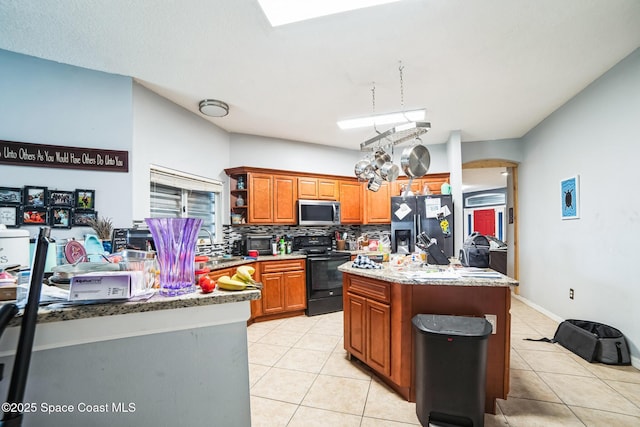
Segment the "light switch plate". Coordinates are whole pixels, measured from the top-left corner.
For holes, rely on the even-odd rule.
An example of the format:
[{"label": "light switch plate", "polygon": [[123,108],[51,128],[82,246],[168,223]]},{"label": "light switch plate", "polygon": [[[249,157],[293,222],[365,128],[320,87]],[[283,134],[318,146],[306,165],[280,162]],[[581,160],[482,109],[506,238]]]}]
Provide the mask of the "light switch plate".
[{"label": "light switch plate", "polygon": [[489,314],[485,314],[485,317],[487,321],[491,324],[492,328],[492,334],[496,334],[497,328],[497,315]]}]

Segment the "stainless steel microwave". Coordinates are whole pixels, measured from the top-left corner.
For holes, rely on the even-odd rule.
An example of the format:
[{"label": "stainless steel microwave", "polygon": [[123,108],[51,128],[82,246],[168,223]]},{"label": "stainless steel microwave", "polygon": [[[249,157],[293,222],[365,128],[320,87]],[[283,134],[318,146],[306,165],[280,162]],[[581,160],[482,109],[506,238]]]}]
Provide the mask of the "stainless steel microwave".
[{"label": "stainless steel microwave", "polygon": [[333,201],[307,200],[300,199],[298,202],[298,225],[309,226],[334,225],[340,224],[340,202]]}]

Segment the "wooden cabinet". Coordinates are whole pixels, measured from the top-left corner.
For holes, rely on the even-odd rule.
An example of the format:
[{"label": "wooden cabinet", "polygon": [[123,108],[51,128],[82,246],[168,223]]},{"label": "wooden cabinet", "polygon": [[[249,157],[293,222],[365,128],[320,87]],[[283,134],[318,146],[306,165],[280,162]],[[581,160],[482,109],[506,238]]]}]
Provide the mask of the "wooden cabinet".
[{"label": "wooden cabinet", "polygon": [[496,329],[488,338],[486,368],[485,413],[496,413],[496,399],[505,399],[509,392],[510,348],[510,311],[511,291],[508,286],[486,286],[469,284],[464,286],[425,284],[411,285],[385,281],[350,273],[343,273],[344,285],[344,347],[349,355],[358,359],[367,365],[391,387],[408,401],[416,401],[416,385],[414,371],[414,334],[412,320],[417,314],[426,313],[479,317],[489,314],[496,315]]},{"label": "wooden cabinet", "polygon": [[391,184],[388,182],[383,182],[380,188],[376,193],[365,189],[364,192],[364,224],[389,224],[391,221]]},{"label": "wooden cabinet", "polygon": [[[391,183],[383,182],[378,192],[367,191],[366,185],[353,178],[330,175],[310,174],[280,170],[246,167],[224,169],[229,177],[231,214],[240,214],[246,224],[297,224],[297,207],[296,203],[298,199],[320,200],[340,200],[341,210],[341,223],[346,224],[387,224],[391,223],[390,197],[401,195],[401,186],[409,184],[409,179],[405,177]],[[433,194],[440,194],[440,187],[445,182],[449,182],[449,173],[430,174],[412,181],[411,188],[414,194],[422,195],[425,187]],[[244,189],[237,187],[240,181],[246,183]],[[245,204],[237,202],[240,198]]]},{"label": "wooden cabinet", "polygon": [[248,173],[248,191],[249,195],[248,216],[248,223],[273,223],[273,180],[271,175],[256,173]]},{"label": "wooden cabinet", "polygon": [[293,224],[297,223],[296,201],[297,199],[296,195],[297,193],[296,185],[297,181],[296,177],[281,175],[273,175],[273,182],[274,193],[273,204],[273,210],[274,214],[273,221],[275,223],[282,223]]},{"label": "wooden cabinet", "polygon": [[391,317],[389,285],[381,282],[376,282],[371,286],[365,281],[355,278],[346,282],[347,291],[344,295],[344,318],[345,324],[344,341],[345,349],[352,355],[361,360],[378,372],[387,376],[391,376]]},{"label": "wooden cabinet", "polygon": [[363,202],[363,185],[357,181],[340,181],[339,186],[339,195],[341,215],[341,223],[346,224],[361,224],[363,219]]},{"label": "wooden cabinet", "polygon": [[[420,178],[412,180],[411,185],[411,191],[416,195],[423,195],[424,193],[425,185],[429,190],[430,194],[441,194],[441,185],[446,182],[449,183],[450,177],[450,173],[437,173],[435,174],[428,174]],[[391,193],[392,196],[397,196],[401,195],[401,190],[403,185],[408,185],[410,179],[406,178],[402,178],[395,181],[392,186]]]},{"label": "wooden cabinet", "polygon": [[328,179],[318,178],[318,199],[323,200],[338,200],[339,194],[339,186],[338,181],[332,179]]},{"label": "wooden cabinet", "polygon": [[298,184],[298,195],[300,199],[314,200],[318,198],[318,181],[316,178],[304,177],[298,177],[297,186]]},{"label": "wooden cabinet", "polygon": [[338,181],[331,179],[307,177],[298,177],[298,198],[302,199],[317,200],[315,199],[324,200],[338,200]]},{"label": "wooden cabinet", "polygon": [[262,294],[261,314],[259,316],[252,313],[253,318],[265,317],[265,320],[283,316],[274,316],[284,314],[288,315],[293,314],[301,314],[306,308],[306,282],[305,259],[294,259],[296,260],[266,261],[260,263],[260,279],[263,285]]},{"label": "wooden cabinet", "polygon": [[230,177],[229,188],[230,186],[230,199],[229,199],[231,214],[241,215],[240,216],[245,223],[248,217],[247,210],[248,201],[247,180],[247,173],[242,174],[237,174]]},{"label": "wooden cabinet", "polygon": [[[297,224],[296,206],[297,194],[297,177],[289,175],[255,172],[242,168],[226,169],[226,171],[230,178],[230,206],[231,214],[241,214],[245,224]],[[244,189],[238,189],[238,182],[243,182]],[[240,198],[243,203],[237,203]]]}]

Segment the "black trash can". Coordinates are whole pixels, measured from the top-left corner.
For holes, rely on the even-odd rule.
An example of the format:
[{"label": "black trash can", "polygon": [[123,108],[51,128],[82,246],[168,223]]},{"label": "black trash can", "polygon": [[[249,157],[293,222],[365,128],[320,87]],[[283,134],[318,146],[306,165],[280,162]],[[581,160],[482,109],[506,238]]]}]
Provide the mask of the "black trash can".
[{"label": "black trash can", "polygon": [[415,347],[414,360],[416,391],[416,413],[422,425],[427,426],[431,423],[444,426],[463,426],[484,427],[484,418],[486,375],[486,365],[488,338],[492,331],[491,325],[485,318],[426,314],[419,314],[412,318]]}]

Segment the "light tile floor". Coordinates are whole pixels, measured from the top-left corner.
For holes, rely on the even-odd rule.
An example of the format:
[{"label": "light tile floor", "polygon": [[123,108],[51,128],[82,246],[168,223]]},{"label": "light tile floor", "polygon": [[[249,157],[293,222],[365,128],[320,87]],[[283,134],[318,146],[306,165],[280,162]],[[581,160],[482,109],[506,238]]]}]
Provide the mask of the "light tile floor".
[{"label": "light tile floor", "polygon": [[[310,317],[304,316],[252,324],[248,329],[252,427],[268,426],[309,427],[317,426],[392,427],[419,425],[414,403],[407,402],[381,382],[364,366],[356,361],[348,361],[343,346],[343,312]],[[640,426],[640,371],[630,366],[620,367],[589,363],[557,344],[525,341],[524,338],[552,337],[557,326],[556,322],[526,305],[516,298],[512,298],[511,375],[508,400],[498,400],[498,411],[496,415],[485,414],[485,426],[545,426],[597,426]]]}]

